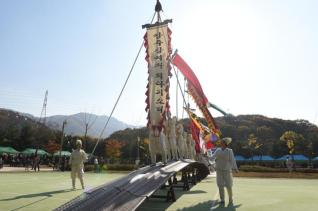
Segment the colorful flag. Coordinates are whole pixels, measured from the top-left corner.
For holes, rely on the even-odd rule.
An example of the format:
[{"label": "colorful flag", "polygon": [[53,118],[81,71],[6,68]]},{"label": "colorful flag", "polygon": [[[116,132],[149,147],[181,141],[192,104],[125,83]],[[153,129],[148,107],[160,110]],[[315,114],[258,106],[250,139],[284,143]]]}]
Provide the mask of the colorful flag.
[{"label": "colorful flag", "polygon": [[214,148],[214,146],[212,142],[210,141],[206,143],[206,148],[209,149]]},{"label": "colorful flag", "polygon": [[190,125],[191,133],[192,137],[195,142],[195,149],[196,153],[200,153],[201,150],[200,145],[200,137],[199,139],[200,133],[200,127],[198,127],[198,125],[195,121],[195,120],[191,118],[190,121]]},{"label": "colorful flag", "polygon": [[211,142],[216,142],[219,138],[220,137],[216,134],[212,133],[211,136]]}]

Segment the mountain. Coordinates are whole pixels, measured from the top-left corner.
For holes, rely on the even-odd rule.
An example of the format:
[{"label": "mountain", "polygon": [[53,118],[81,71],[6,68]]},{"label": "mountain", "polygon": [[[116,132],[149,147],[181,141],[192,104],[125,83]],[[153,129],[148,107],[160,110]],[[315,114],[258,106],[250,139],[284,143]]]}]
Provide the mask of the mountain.
[{"label": "mountain", "polygon": [[26,116],[26,114],[11,110],[7,109],[0,108],[0,131],[4,131],[8,129],[8,126],[15,126],[15,128],[20,129],[24,127],[25,126],[36,127],[37,125],[37,123],[32,115],[28,114]]},{"label": "mountain", "polygon": [[[61,130],[64,119],[67,123],[64,130],[66,134],[71,135],[78,135],[83,136],[85,133],[86,123],[88,127],[87,135],[93,137],[99,137],[101,132],[104,127],[106,122],[107,122],[108,116],[103,115],[101,116],[93,114],[87,113],[79,113],[72,115],[59,115],[51,116],[46,118],[46,125],[53,129]],[[115,118],[111,117],[109,121],[108,125],[102,136],[104,138],[108,137],[111,134],[116,131],[121,130],[128,128],[134,128],[134,126],[125,123]]]}]

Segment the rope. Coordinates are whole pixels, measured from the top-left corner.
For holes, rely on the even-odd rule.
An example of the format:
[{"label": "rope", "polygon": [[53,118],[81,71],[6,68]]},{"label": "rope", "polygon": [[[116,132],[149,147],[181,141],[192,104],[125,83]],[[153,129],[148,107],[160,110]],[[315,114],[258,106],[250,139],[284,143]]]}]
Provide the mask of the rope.
[{"label": "rope", "polygon": [[[186,80],[184,76],[184,85],[183,83],[184,87],[183,85],[183,90],[185,93]],[[182,109],[182,120],[184,116],[184,109]],[[187,107],[187,104],[184,106]],[[188,102],[187,101],[187,103],[188,103]]]},{"label": "rope", "polygon": [[[177,83],[179,87],[180,91],[181,92],[184,104],[187,105],[186,102],[184,94],[182,90],[182,87],[180,83],[179,78],[176,74],[175,66],[173,64],[172,66],[177,79]],[[188,109],[186,105],[187,111]]]},{"label": "rope", "polygon": [[[176,117],[178,121],[178,84],[176,84]],[[180,72],[177,72],[175,73],[177,78],[178,78],[178,73]]]},{"label": "rope", "polygon": [[[102,136],[104,132],[108,125],[109,121],[112,116],[119,101],[126,86],[132,72],[142,49],[144,45],[144,41],[143,41],[140,47],[136,57],[131,68],[123,86],[112,110],[105,124],[95,145],[91,154],[92,155],[94,155],[94,153],[98,144],[102,138]],[[152,23],[155,17],[156,11],[151,21],[151,23]]]}]

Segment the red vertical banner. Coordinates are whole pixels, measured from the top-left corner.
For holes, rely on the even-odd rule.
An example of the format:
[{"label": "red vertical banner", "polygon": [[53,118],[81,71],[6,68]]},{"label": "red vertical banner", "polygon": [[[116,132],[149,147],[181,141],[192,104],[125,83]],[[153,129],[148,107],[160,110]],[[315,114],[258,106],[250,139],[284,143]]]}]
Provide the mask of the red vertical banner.
[{"label": "red vertical banner", "polygon": [[180,55],[176,54],[172,61],[173,64],[180,70],[187,80],[188,82],[188,89],[189,93],[193,98],[203,115],[206,120],[207,120],[209,128],[215,133],[219,134],[220,132],[218,127],[214,119],[209,111],[207,107],[208,101],[208,100],[204,93],[200,83],[193,71],[188,64],[184,61]]},{"label": "red vertical banner", "polygon": [[192,137],[195,143],[195,149],[196,153],[200,153],[201,150],[200,145],[200,133],[201,129],[199,125],[198,124],[195,119],[191,118],[190,121],[190,128]]},{"label": "red vertical banner", "polygon": [[191,84],[196,91],[198,96],[199,96],[201,101],[200,104],[207,104],[208,102],[208,100],[205,95],[202,88],[200,83],[198,79],[191,68],[190,67],[183,59],[179,54],[176,54],[171,62],[180,70],[187,80],[189,84]]}]

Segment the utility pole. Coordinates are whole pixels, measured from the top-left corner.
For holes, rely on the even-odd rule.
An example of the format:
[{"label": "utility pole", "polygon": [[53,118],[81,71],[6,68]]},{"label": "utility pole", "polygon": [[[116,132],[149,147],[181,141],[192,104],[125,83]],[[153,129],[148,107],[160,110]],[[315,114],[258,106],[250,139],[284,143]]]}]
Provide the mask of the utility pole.
[{"label": "utility pole", "polygon": [[67,122],[65,121],[67,120],[64,120],[62,126],[62,134],[60,148],[59,156],[59,160],[58,165],[60,169],[61,161],[61,153],[64,140],[64,129]]},{"label": "utility pole", "polygon": [[84,119],[85,131],[83,141],[83,147],[84,151],[88,152],[87,151],[88,145],[87,137],[88,131],[93,125],[96,121],[98,117],[97,115],[96,115],[94,120],[92,121],[90,121],[90,120],[93,115],[91,114],[89,114],[89,116],[88,121],[86,117],[87,113],[84,113],[85,117],[84,115]]},{"label": "utility pole", "polygon": [[40,123],[42,122],[44,126],[46,122],[46,112],[47,102],[48,94],[48,90],[46,90],[45,95],[45,96],[42,108],[41,114],[39,119],[39,123]]},{"label": "utility pole", "polygon": [[140,138],[138,135],[137,140],[137,157],[135,162],[136,166],[138,166],[140,162],[140,157],[139,153],[140,155],[139,150]]},{"label": "utility pole", "polygon": [[86,141],[88,129],[89,124],[87,123],[85,123],[85,131],[83,143],[83,147],[85,152],[87,151],[87,139]]}]

